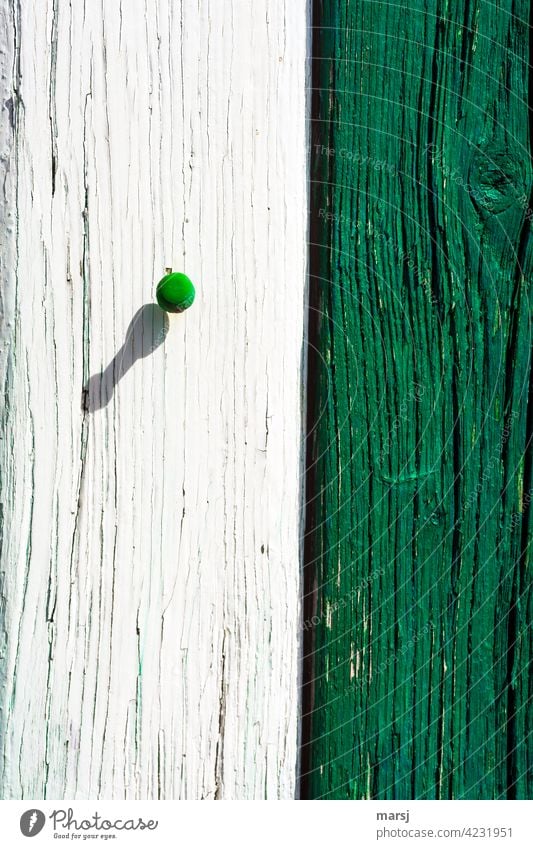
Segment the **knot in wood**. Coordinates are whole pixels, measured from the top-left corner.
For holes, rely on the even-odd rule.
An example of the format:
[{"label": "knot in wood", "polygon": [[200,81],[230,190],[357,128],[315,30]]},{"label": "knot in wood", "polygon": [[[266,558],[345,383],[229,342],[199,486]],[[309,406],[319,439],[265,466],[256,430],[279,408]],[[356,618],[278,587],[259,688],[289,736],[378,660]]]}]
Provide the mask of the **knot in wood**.
[{"label": "knot in wood", "polygon": [[520,159],[514,151],[504,150],[493,145],[486,145],[477,149],[473,156],[470,168],[469,178],[470,196],[475,207],[480,211],[486,213],[498,214],[504,211],[514,204],[519,204],[525,192],[525,179]]}]

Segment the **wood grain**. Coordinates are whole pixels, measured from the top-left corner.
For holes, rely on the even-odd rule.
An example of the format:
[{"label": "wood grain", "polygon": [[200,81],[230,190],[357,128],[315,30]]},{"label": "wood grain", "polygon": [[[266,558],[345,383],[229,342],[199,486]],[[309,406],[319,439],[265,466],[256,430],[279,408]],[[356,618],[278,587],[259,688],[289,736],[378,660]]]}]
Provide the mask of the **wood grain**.
[{"label": "wood grain", "polygon": [[530,359],[531,345],[531,35],[529,3],[422,0],[394,3],[377,0],[317,0],[315,4],[311,235],[311,340],[319,352],[309,364],[310,390],[307,574],[304,795],[320,798],[531,798],[531,588],[530,577],[531,425]]},{"label": "wood grain", "polygon": [[[191,798],[290,798],[295,796],[299,665],[301,389],[306,239],[306,3],[287,0],[81,2],[14,2],[1,10],[2,108],[12,116],[0,138],[2,232],[2,375],[7,401],[2,420],[2,609],[1,792],[3,798]],[[167,266],[188,273],[197,287],[196,303],[186,314],[165,320],[153,306],[155,284]]]}]

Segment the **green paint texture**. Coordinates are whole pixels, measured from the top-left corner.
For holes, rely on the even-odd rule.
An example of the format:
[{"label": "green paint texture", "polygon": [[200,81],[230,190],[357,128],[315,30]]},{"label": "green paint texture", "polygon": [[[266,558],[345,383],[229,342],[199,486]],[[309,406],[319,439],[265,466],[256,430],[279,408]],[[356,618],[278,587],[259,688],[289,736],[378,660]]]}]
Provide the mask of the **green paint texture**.
[{"label": "green paint texture", "polygon": [[532,235],[530,9],[525,0],[490,2],[471,0],[388,2],[377,0],[319,0],[314,4],[311,160],[310,278],[304,707],[302,797],[329,799],[475,799],[530,798],[533,790],[531,667],[530,502],[533,496],[528,441],[532,424],[530,383]]}]

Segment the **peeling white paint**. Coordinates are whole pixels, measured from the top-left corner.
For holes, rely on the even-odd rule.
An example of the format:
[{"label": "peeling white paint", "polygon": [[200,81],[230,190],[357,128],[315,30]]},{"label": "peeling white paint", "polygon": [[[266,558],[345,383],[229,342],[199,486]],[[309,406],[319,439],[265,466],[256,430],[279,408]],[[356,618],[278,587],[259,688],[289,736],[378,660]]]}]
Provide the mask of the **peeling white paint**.
[{"label": "peeling white paint", "polygon": [[[1,205],[0,251],[3,315],[1,374],[10,400],[2,419],[2,599],[5,609],[1,647],[1,796],[14,799],[161,798],[292,798],[296,788],[300,569],[301,383],[306,237],[306,84],[307,2],[297,0],[103,0],[94,3],[16,0],[12,9],[0,10],[3,104],[11,98],[17,125],[6,124],[0,132]],[[166,265],[186,272],[198,287],[194,307],[164,325],[149,304]]]}]

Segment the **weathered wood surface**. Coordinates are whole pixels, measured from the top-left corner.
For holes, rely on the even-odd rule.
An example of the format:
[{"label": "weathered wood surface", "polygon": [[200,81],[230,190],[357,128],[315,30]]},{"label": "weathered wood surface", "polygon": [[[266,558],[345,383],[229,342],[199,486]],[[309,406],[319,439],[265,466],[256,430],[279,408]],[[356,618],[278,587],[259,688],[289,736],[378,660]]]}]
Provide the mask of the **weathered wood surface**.
[{"label": "weathered wood surface", "polygon": [[[4,4],[0,12],[2,77],[1,169],[2,377],[6,403],[2,419],[1,794],[3,798],[290,798],[295,794],[299,665],[301,376],[306,248],[306,2],[287,0],[80,2],[46,1]],[[153,306],[154,286],[168,265],[189,274],[198,287],[194,307],[167,323]]]},{"label": "weathered wood surface", "polygon": [[322,798],[528,798],[532,794],[531,601],[529,569],[531,458],[525,446],[531,435],[530,355],[531,349],[531,90],[529,4],[427,0],[391,3],[380,0],[319,0],[315,3],[311,237],[311,339],[320,349],[308,367],[311,379],[307,554],[306,745],[303,767],[304,795]]}]

